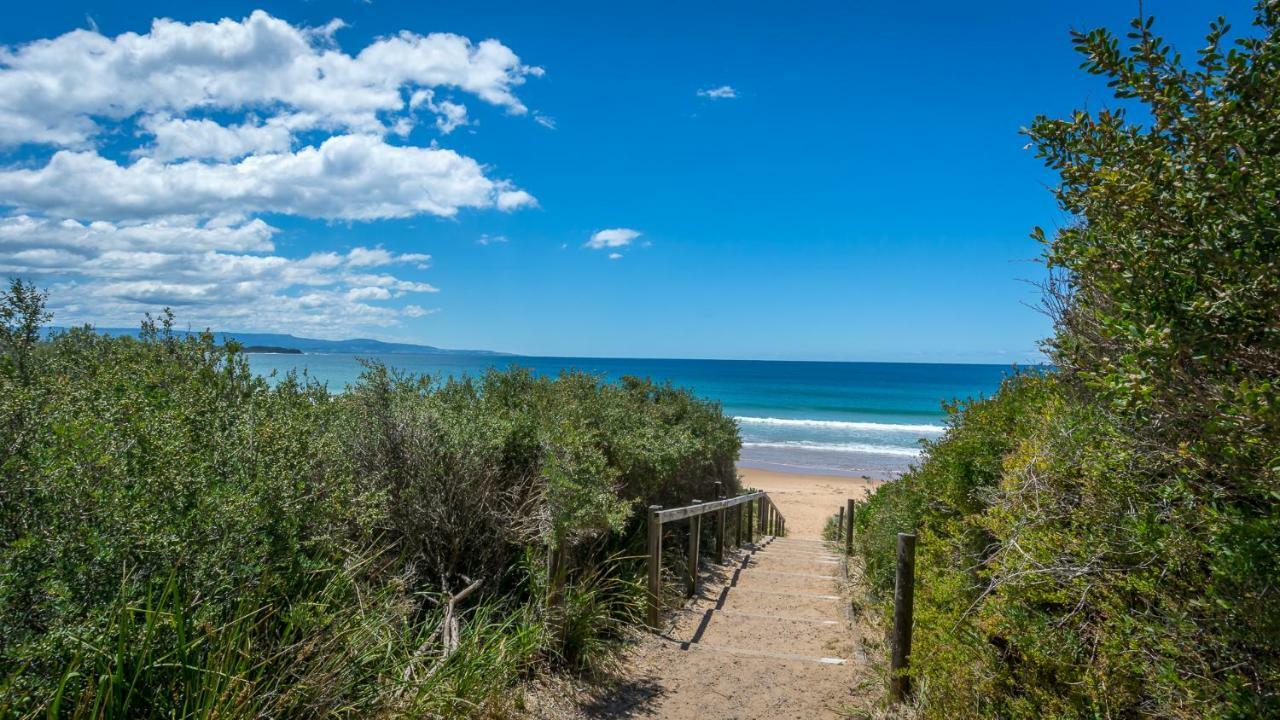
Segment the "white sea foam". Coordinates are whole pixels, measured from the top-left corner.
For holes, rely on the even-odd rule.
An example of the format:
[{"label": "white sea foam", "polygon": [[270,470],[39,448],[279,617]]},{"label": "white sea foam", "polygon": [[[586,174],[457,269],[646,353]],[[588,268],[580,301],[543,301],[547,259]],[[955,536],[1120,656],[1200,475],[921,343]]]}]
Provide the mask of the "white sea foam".
[{"label": "white sea foam", "polygon": [[930,424],[905,424],[825,420],[764,417],[738,416],[734,418],[742,425],[781,426],[802,427],[879,432],[917,433],[924,435],[933,435],[942,434],[945,430],[945,426]]},{"label": "white sea foam", "polygon": [[905,457],[918,457],[921,449],[896,446],[890,446],[860,443],[825,443],[809,441],[785,441],[763,442],[748,441],[742,444],[744,448],[764,448],[819,451],[842,453],[872,454]]}]

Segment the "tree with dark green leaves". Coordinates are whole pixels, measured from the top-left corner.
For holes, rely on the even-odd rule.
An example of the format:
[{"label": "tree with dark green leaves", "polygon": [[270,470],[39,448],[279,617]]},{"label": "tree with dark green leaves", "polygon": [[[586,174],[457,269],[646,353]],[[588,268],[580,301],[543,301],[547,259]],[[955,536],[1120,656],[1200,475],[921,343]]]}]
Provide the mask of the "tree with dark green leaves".
[{"label": "tree with dark green leaves", "polygon": [[1100,29],[1072,35],[1087,72],[1106,78],[1116,97],[1115,106],[1062,119],[1039,117],[1026,131],[1039,157],[1061,177],[1054,196],[1074,220],[1052,234],[1036,229],[1053,276],[1045,294],[1057,327],[1045,346],[1056,371],[1010,379],[995,397],[957,406],[949,435],[929,448],[921,465],[859,510],[860,541],[872,583],[886,590],[890,533],[918,528],[921,552],[915,657],[926,714],[1002,717],[1274,717],[1280,714],[1280,1],[1259,2],[1252,27],[1239,34],[1218,18],[1192,61],[1159,38],[1153,18],[1135,19],[1126,40]]}]

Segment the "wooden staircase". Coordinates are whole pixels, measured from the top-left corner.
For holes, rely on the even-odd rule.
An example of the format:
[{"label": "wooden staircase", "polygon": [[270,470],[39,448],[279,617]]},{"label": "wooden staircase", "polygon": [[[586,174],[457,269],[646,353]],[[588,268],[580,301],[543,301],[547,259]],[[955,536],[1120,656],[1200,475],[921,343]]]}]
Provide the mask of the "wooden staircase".
[{"label": "wooden staircase", "polygon": [[794,718],[839,717],[838,708],[852,695],[856,667],[866,662],[842,593],[842,559],[822,540],[766,536],[727,553],[725,565],[702,561],[700,568],[701,581],[696,596],[681,610],[669,615],[659,634],[668,662],[658,662],[649,670],[659,675],[668,691],[654,709],[653,717],[752,718]]}]

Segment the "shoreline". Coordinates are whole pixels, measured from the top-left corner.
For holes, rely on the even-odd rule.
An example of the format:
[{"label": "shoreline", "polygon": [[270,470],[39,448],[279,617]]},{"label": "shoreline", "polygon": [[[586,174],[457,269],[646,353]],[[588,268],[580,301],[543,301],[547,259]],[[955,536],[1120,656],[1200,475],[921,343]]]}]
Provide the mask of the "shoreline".
[{"label": "shoreline", "polygon": [[850,498],[860,501],[886,481],[868,477],[841,476],[802,472],[786,472],[738,465],[736,470],[744,488],[752,488],[769,492],[778,508],[787,519],[788,533],[790,537],[820,539],[827,519],[838,512]]}]

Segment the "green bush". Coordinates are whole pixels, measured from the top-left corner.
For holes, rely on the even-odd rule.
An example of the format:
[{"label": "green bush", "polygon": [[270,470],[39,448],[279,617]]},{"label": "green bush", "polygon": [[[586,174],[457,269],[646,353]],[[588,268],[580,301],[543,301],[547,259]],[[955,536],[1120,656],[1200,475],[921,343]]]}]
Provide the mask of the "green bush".
[{"label": "green bush", "polygon": [[[451,381],[404,376],[373,363],[350,391],[335,395],[306,376],[285,376],[273,385],[253,375],[235,345],[171,331],[171,317],[146,322],[139,338],[105,337],[83,327],[39,340],[44,298],[16,280],[0,300],[0,636],[0,716],[190,717],[427,715],[462,716],[491,711],[513,683],[540,664],[591,672],[634,611],[638,565],[608,559],[640,548],[638,506],[708,497],[717,480],[736,491],[737,428],[717,407],[678,389],[632,378],[613,385],[579,372],[546,379],[518,369]],[[568,562],[558,577],[565,608],[548,614],[545,557],[560,547]],[[451,596],[477,586],[447,620]]]},{"label": "green bush", "polygon": [[[1280,95],[1280,2],[1259,2],[1254,30],[1228,50],[1224,21],[1215,22],[1193,69],[1156,36],[1149,18],[1134,22],[1127,51],[1105,30],[1075,34],[1088,71],[1108,78],[1120,106],[1059,120],[1039,117],[1027,132],[1043,160],[1062,177],[1055,196],[1076,219],[1050,238],[1037,230],[1054,276],[1046,295],[1057,329],[1047,348],[1056,370],[1046,376],[1009,379],[995,397],[958,407],[946,436],[927,448],[921,466],[877,492],[858,512],[859,545],[872,587],[883,594],[892,580],[892,533],[913,528],[920,534],[914,662],[926,716],[1043,717],[1271,717],[1280,714],[1280,294]],[[1131,122],[1125,109],[1137,106],[1143,122]]]}]

